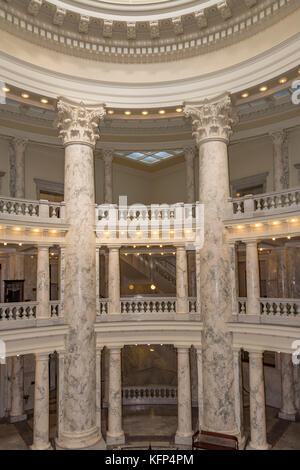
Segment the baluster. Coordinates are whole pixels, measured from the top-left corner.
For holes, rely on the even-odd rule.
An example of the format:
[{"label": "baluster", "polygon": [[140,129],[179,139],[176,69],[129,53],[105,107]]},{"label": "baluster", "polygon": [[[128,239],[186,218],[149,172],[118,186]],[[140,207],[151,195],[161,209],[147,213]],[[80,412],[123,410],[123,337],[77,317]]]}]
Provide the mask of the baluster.
[{"label": "baluster", "polygon": [[16,213],[17,215],[21,215],[22,213],[22,207],[20,203],[16,203]]},{"label": "baluster", "polygon": [[30,215],[29,209],[29,205],[25,203],[24,208],[24,215]]},{"label": "baluster", "polygon": [[291,204],[292,206],[296,206],[297,204],[296,192],[292,192],[294,193],[291,193]]},{"label": "baluster", "polygon": [[282,316],[287,317],[288,311],[288,305],[287,303],[283,303],[282,308]]},{"label": "baluster", "polygon": [[[274,303],[270,303],[269,306],[269,313],[270,315],[274,315],[275,314],[274,309],[274,305],[275,305]],[[275,307],[276,309],[276,306]]]},{"label": "baluster", "polygon": [[37,216],[37,212],[36,205],[33,205],[32,208],[32,216]]},{"label": "baluster", "polygon": [[277,197],[273,196],[271,197],[270,198],[270,209],[274,209],[276,206],[276,202],[275,198]]},{"label": "baluster", "polygon": [[7,214],[8,212],[8,206],[6,202],[4,202],[3,207],[3,211],[2,209],[3,214]]}]

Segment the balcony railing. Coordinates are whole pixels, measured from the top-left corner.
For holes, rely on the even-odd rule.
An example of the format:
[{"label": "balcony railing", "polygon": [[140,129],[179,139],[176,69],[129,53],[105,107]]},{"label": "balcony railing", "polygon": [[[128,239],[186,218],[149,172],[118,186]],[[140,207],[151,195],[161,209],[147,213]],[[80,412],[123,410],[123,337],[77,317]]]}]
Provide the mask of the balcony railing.
[{"label": "balcony railing", "polygon": [[65,203],[55,203],[44,200],[37,201],[33,200],[22,199],[3,197],[3,195],[0,199],[0,213],[1,217],[6,218],[11,218],[9,217],[18,218],[30,218],[39,220],[40,219],[64,219],[65,216],[64,211]]},{"label": "balcony railing", "polygon": [[250,195],[240,198],[231,198],[229,201],[228,218],[236,217],[237,218],[243,217],[247,218],[256,217],[260,215],[277,215],[280,213],[285,213],[300,209],[300,188],[297,188],[257,195]]},{"label": "balcony railing", "polygon": [[11,324],[15,321],[20,320],[24,322],[35,319],[36,318],[36,314],[38,303],[36,302],[20,302],[16,303],[0,303],[0,323],[3,324],[10,322]]},{"label": "balcony railing", "polygon": [[132,313],[176,313],[176,298],[172,297],[165,297],[163,298],[151,298],[153,299],[146,298],[126,299],[121,299],[121,314]]},{"label": "balcony railing", "polygon": [[[300,325],[300,299],[265,298],[259,298],[259,310],[256,315],[252,313],[251,315],[247,316],[247,298],[237,298],[238,308],[238,316],[240,321],[247,321],[247,319],[251,317],[251,321],[257,321],[263,323],[270,323],[274,322],[290,324]],[[252,317],[256,316],[256,320]]]},{"label": "balcony railing", "polygon": [[160,405],[177,404],[177,387],[171,386],[130,386],[122,388],[122,401],[123,405]]}]

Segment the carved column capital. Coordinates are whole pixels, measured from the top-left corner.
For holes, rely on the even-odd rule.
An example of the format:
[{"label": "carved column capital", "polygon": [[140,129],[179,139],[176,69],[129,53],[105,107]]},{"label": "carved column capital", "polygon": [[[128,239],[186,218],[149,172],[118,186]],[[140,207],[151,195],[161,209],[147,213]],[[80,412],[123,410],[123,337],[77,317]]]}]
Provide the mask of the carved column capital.
[{"label": "carved column capital", "polygon": [[287,135],[285,130],[280,130],[278,131],[270,132],[269,134],[272,140],[274,146],[279,147],[281,147],[284,143],[286,139]]},{"label": "carved column capital", "polygon": [[57,107],[57,117],[55,123],[59,130],[59,136],[62,140],[65,146],[76,143],[88,145],[94,147],[99,135],[99,121],[104,118],[106,112],[103,105],[95,106],[88,106],[83,103],[75,103],[62,98],[58,100]]},{"label": "carved column capital", "polygon": [[11,142],[11,150],[12,150],[16,153],[21,153],[23,154],[25,152],[27,144],[28,144],[28,139],[16,137]]},{"label": "carved column capital", "polygon": [[103,149],[102,152],[102,158],[105,164],[111,164],[113,160],[114,156],[114,150],[112,149]]},{"label": "carved column capital", "polygon": [[210,99],[206,99],[200,102],[190,103],[186,103],[184,110],[185,115],[192,118],[193,130],[193,135],[196,139],[197,145],[199,146],[203,143],[209,140],[218,140],[228,143],[232,132],[232,126],[238,122],[237,116],[233,108],[230,95],[226,93],[220,96]]},{"label": "carved column capital", "polygon": [[195,147],[193,146],[188,146],[190,147],[186,147],[183,149],[185,161],[188,162],[192,162],[195,156]]}]

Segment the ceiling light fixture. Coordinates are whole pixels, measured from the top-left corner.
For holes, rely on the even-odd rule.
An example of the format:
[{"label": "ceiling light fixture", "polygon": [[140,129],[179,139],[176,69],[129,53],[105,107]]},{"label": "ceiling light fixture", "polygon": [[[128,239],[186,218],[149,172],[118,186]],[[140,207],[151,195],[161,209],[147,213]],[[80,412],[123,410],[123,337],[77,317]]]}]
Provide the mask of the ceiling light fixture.
[{"label": "ceiling light fixture", "polygon": [[240,96],[244,99],[249,97],[249,93],[243,93],[243,94]]},{"label": "ceiling light fixture", "polygon": [[142,115],[146,116],[147,114],[148,116],[149,112],[145,110],[143,112],[142,110]]},{"label": "ceiling light fixture", "polygon": [[288,79],[285,77],[284,77],[280,79],[279,82],[281,84],[283,84],[287,83]]},{"label": "ceiling light fixture", "polygon": [[46,98],[42,98],[41,101],[41,103],[46,104],[48,104],[48,100]]},{"label": "ceiling light fixture", "polygon": [[2,91],[6,93],[9,93],[11,91],[10,88],[9,88],[5,86],[3,88],[2,86]]},{"label": "ceiling light fixture", "polygon": [[114,114],[114,110],[111,109],[107,111],[109,115],[113,115]]},{"label": "ceiling light fixture", "polygon": [[183,108],[177,108],[176,111],[178,113],[182,113],[183,112]]},{"label": "ceiling light fixture", "polygon": [[262,92],[264,92],[268,90],[268,87],[267,86],[264,86],[260,87],[259,91]]},{"label": "ceiling light fixture", "polygon": [[162,115],[166,114],[166,111],[162,109],[163,110],[159,110],[158,112],[161,116]]},{"label": "ceiling light fixture", "polygon": [[128,116],[131,115],[131,111],[128,110],[123,113]]},{"label": "ceiling light fixture", "polygon": [[21,96],[22,98],[27,99],[31,96],[27,93],[22,93]]}]

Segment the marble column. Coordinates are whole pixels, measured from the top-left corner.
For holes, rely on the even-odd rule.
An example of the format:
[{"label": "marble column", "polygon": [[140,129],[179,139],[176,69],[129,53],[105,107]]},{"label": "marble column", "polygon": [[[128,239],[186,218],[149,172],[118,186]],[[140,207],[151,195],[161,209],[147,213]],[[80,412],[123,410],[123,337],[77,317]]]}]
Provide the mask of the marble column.
[{"label": "marble column", "polygon": [[247,315],[260,315],[260,305],[259,301],[260,295],[260,282],[259,261],[258,254],[257,241],[246,241],[246,267],[247,289]]},{"label": "marble column", "polygon": [[108,204],[112,204],[113,202],[113,170],[112,165],[114,153],[114,151],[110,149],[103,149],[102,152],[102,156],[104,164],[104,203]]},{"label": "marble column", "polygon": [[62,432],[63,427],[64,409],[64,374],[65,356],[64,352],[58,351],[58,366],[57,371],[58,375],[57,380],[57,414],[56,418],[57,428],[57,438],[59,442]]},{"label": "marble column", "polygon": [[65,247],[60,247],[59,268],[59,289],[60,309],[60,314],[63,318],[64,314],[64,295],[65,275]]},{"label": "marble column", "polygon": [[245,446],[244,423],[243,397],[243,384],[242,371],[241,350],[238,348],[234,348],[234,378],[235,400],[235,409],[236,423],[238,431],[239,446],[239,450],[243,450]]},{"label": "marble column", "polygon": [[102,403],[101,396],[101,358],[102,348],[97,348],[96,351],[96,421],[99,432],[101,435],[101,401]]},{"label": "marble column", "polygon": [[289,188],[289,168],[288,155],[287,138],[285,130],[282,130],[270,133],[273,144],[273,191],[280,191]]},{"label": "marble column", "polygon": [[34,405],[34,414],[33,437],[33,444],[31,448],[34,450],[46,450],[51,448],[49,440],[49,355],[45,353],[46,354],[36,354],[35,382]]},{"label": "marble column", "polygon": [[61,98],[57,104],[58,111],[57,120],[57,126],[65,147],[65,198],[66,222],[68,226],[68,231],[66,235],[65,264],[64,317],[65,323],[69,325],[69,332],[66,339],[66,348],[64,368],[64,395],[62,429],[57,442],[60,447],[78,449],[92,446],[101,440],[96,421],[96,357],[94,325],[96,317],[96,278],[95,261],[96,243],[94,227],[95,223],[94,159],[93,150],[99,134],[99,120],[104,117],[105,111],[102,106],[86,106],[82,103],[78,104]]},{"label": "marble column", "polygon": [[249,351],[249,375],[250,397],[250,431],[251,439],[248,448],[255,450],[267,450],[268,448],[266,429],[265,392],[263,362],[263,351]]},{"label": "marble column", "polygon": [[28,142],[26,139],[19,138],[15,138],[12,142],[12,146],[14,153],[14,168],[13,170],[15,178],[14,187],[12,190],[14,193],[13,197],[24,199],[25,197],[25,153]]},{"label": "marble column", "polygon": [[187,260],[187,253],[184,245],[176,246],[176,289],[177,303],[176,314],[184,314],[189,313],[188,292],[188,283]]},{"label": "marble column", "polygon": [[202,353],[202,349],[201,345],[196,347],[197,356],[197,360],[198,382],[198,427],[197,431],[201,429],[203,424],[203,374]]},{"label": "marble column", "polygon": [[201,276],[200,261],[201,257],[200,254],[200,250],[196,248],[195,253],[196,276],[196,295],[197,299],[196,303],[197,307],[197,313],[201,315]]},{"label": "marble column", "polygon": [[121,247],[110,246],[109,249],[108,272],[108,296],[109,300],[108,311],[109,314],[120,314],[120,257],[119,248]]},{"label": "marble column", "polygon": [[96,260],[95,264],[96,268],[96,315],[100,315],[100,271],[100,250],[97,246],[96,251]]},{"label": "marble column", "polygon": [[15,276],[14,276],[16,280],[24,280],[24,254],[22,253],[18,253],[17,251],[15,258]]},{"label": "marble column", "polygon": [[27,416],[24,412],[24,357],[19,355],[12,358],[12,364],[11,387],[11,401],[10,418],[10,422],[13,423],[26,420]]},{"label": "marble column", "polygon": [[296,421],[297,413],[295,406],[295,397],[294,376],[293,365],[291,355],[292,354],[282,353],[280,354],[281,362],[281,383],[282,405],[278,417],[285,420],[292,421]]},{"label": "marble column", "polygon": [[122,388],[121,365],[121,348],[115,347],[108,347],[109,353],[109,385],[108,408],[108,419],[107,440],[107,445],[120,445],[125,443],[125,436],[122,427]]},{"label": "marble column", "polygon": [[191,394],[190,367],[189,347],[177,347],[177,357],[178,379],[178,425],[175,437],[175,444],[190,445],[192,442],[192,437],[193,433],[192,428],[192,417]]},{"label": "marble column", "polygon": [[232,125],[235,121],[230,96],[225,94],[216,98],[195,103],[186,104],[184,113],[192,118],[194,132],[199,150],[199,200],[204,206],[204,243],[200,253],[200,286],[201,310],[203,325],[203,429],[211,431],[237,435],[235,416],[232,339],[226,323],[230,320],[232,312],[229,246],[223,222],[228,205],[229,191],[228,156],[227,149]]},{"label": "marble column", "polygon": [[37,318],[45,319],[50,317],[50,284],[49,261],[49,245],[38,245],[37,262],[37,283],[36,298],[38,303],[37,312]]},{"label": "marble column", "polygon": [[194,166],[195,148],[193,147],[188,147],[184,149],[185,166],[186,180],[186,201],[189,205],[195,202],[195,181]]},{"label": "marble column", "polygon": [[237,299],[239,296],[239,291],[238,268],[238,260],[236,248],[236,244],[235,242],[231,242],[229,246],[230,246],[230,268],[231,284],[231,288],[232,310],[232,314],[234,315],[239,313],[238,308],[238,304]]}]

